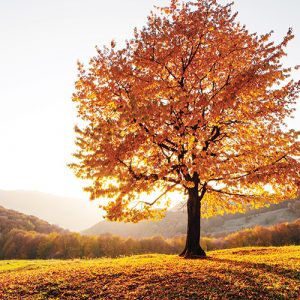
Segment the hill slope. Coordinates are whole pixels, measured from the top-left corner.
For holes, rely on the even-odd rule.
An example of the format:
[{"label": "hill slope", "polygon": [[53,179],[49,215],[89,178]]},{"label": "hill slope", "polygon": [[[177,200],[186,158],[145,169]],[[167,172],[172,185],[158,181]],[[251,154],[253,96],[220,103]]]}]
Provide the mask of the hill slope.
[{"label": "hill slope", "polygon": [[0,207],[0,236],[3,236],[13,229],[18,229],[26,231],[35,231],[41,233],[64,232],[65,230],[55,225],[52,225],[45,221],[38,218],[34,216],[24,214],[13,210],[7,209],[1,206]]},{"label": "hill slope", "polygon": [[[30,235],[39,233],[40,234],[48,234],[54,232],[63,233],[67,232],[67,231],[57,226],[49,224],[49,223],[36,217],[23,214],[13,210],[6,209],[0,205],[0,258],[4,258],[3,253],[7,252],[13,255],[13,248],[20,250],[22,246],[23,247],[32,248],[32,244],[31,246],[26,243],[24,239],[21,238],[20,234],[28,234]],[[16,256],[21,258],[23,256]]]},{"label": "hill slope", "polygon": [[[202,234],[206,236],[223,236],[233,232],[259,225],[264,226],[272,225],[284,222],[291,222],[300,217],[300,209],[296,210],[296,206],[300,206],[300,200],[290,200],[276,205],[272,205],[268,208],[264,208],[250,211],[245,214],[241,214],[218,216],[202,220]],[[138,238],[161,235],[162,236],[168,238],[184,234],[186,233],[187,215],[185,210],[178,211],[175,210],[167,212],[166,217],[161,220],[156,222],[150,221],[143,221],[137,224],[129,223],[102,221],[83,231],[82,233],[88,235],[96,235],[109,233],[122,236],[123,237],[133,237]]]},{"label": "hill slope", "polygon": [[244,248],[209,252],[209,258],[204,260],[187,260],[171,255],[144,255],[115,259],[78,260],[22,261],[0,261],[0,299],[96,299],[157,299],[288,299],[299,299],[300,293],[300,246],[288,246],[290,247]]},{"label": "hill slope", "polygon": [[97,208],[96,203],[92,203],[87,200],[56,196],[51,194],[33,191],[6,191],[0,190],[0,205],[29,215],[33,215],[46,221],[52,224],[56,224],[64,228],[75,231],[79,231],[90,226],[100,220],[100,212]]},{"label": "hill slope", "polygon": [[186,234],[186,214],[181,212],[167,212],[166,217],[161,220],[156,222],[150,221],[142,221],[138,223],[128,223],[118,222],[102,221],[96,224],[90,228],[81,233],[88,235],[111,234],[118,235],[124,237],[132,237],[137,238],[155,236],[160,235],[164,237],[172,237],[177,235]]}]

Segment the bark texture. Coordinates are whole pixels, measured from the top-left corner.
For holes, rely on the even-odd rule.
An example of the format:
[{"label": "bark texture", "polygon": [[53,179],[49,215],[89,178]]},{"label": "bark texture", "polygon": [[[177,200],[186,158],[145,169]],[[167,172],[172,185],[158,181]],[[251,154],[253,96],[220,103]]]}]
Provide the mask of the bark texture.
[{"label": "bark texture", "polygon": [[198,184],[196,183],[194,188],[188,189],[188,198],[187,207],[188,219],[187,230],[186,243],[185,247],[180,256],[186,258],[205,258],[206,256],[205,251],[201,248],[200,243],[200,230],[201,220],[200,222],[201,216],[201,199],[205,193],[203,193],[199,196],[198,188]]}]

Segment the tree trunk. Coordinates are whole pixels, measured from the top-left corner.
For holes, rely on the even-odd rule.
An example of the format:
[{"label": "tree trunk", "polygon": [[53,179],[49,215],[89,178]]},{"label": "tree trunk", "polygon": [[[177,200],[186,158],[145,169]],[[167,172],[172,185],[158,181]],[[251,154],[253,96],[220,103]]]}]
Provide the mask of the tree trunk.
[{"label": "tree trunk", "polygon": [[195,184],[195,187],[188,189],[188,199],[187,206],[188,220],[187,229],[186,244],[183,252],[179,255],[185,258],[205,258],[206,254],[200,245],[200,229],[201,207],[201,199],[198,193],[198,184]]}]

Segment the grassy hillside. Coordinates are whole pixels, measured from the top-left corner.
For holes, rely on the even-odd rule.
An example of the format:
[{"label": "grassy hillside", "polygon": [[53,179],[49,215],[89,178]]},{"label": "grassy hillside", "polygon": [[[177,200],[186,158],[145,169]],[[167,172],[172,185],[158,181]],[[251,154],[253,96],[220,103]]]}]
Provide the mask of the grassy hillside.
[{"label": "grassy hillside", "polygon": [[[272,205],[269,207],[249,211],[245,214],[230,214],[222,216],[218,216],[202,220],[202,236],[224,236],[229,234],[246,228],[250,228],[258,225],[261,226],[267,226],[285,222],[292,222],[299,218],[300,218],[300,200],[289,200],[276,205]],[[129,223],[102,221],[82,232],[83,234],[90,235],[96,235],[109,233],[125,237],[130,237],[139,238],[155,236],[159,235],[166,238],[171,238],[175,236],[186,234],[187,215],[186,211],[181,209],[167,212],[166,217],[161,220],[156,222],[150,221],[145,221],[135,224]]]},{"label": "grassy hillside", "polygon": [[290,247],[250,248],[242,248],[209,252],[207,260],[185,260],[173,255],[145,255],[114,259],[76,260],[22,261],[0,261],[0,299],[300,299],[300,246],[288,246]]}]

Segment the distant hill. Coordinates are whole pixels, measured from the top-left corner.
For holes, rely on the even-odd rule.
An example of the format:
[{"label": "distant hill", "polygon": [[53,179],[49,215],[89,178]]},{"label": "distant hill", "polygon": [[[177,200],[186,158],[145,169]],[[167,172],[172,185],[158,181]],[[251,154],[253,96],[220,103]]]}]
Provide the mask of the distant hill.
[{"label": "distant hill", "polygon": [[6,234],[10,231],[14,229],[18,229],[26,231],[34,231],[47,234],[53,232],[65,232],[67,231],[55,225],[52,225],[45,221],[33,216],[26,215],[22,213],[13,210],[7,209],[1,206],[0,207],[0,238]]},{"label": "distant hill", "polygon": [[186,214],[181,212],[167,212],[166,217],[156,222],[152,221],[142,221],[138,223],[128,223],[118,222],[102,221],[96,224],[88,229],[83,231],[82,234],[90,235],[111,234],[118,235],[124,237],[132,237],[137,238],[155,236],[160,235],[164,237],[172,237],[177,235],[181,235],[186,233]]},{"label": "distant hill", "polygon": [[[269,207],[250,211],[245,214],[230,214],[222,216],[218,216],[202,220],[202,235],[207,236],[223,236],[233,232],[259,225],[264,226],[272,225],[284,222],[291,222],[300,217],[300,200],[290,200]],[[185,208],[180,210],[167,212],[166,217],[161,220],[156,222],[152,221],[143,221],[137,224],[129,223],[102,221],[87,229],[82,232],[83,234],[90,235],[110,234],[119,235],[123,237],[129,237],[140,238],[160,235],[166,238],[182,235],[186,233],[187,216]]]},{"label": "distant hill", "polygon": [[42,244],[42,237],[47,237],[51,233],[64,235],[70,232],[55,225],[52,225],[45,221],[34,216],[28,215],[12,210],[0,206],[0,259],[9,258],[34,258],[37,251],[37,244]]},{"label": "distant hill", "polygon": [[101,219],[101,213],[95,204],[90,202],[87,200],[65,197],[56,196],[51,194],[33,191],[6,191],[0,190],[0,205],[29,215],[33,215],[46,221],[52,224],[54,224],[73,231],[80,231],[92,225]]}]

